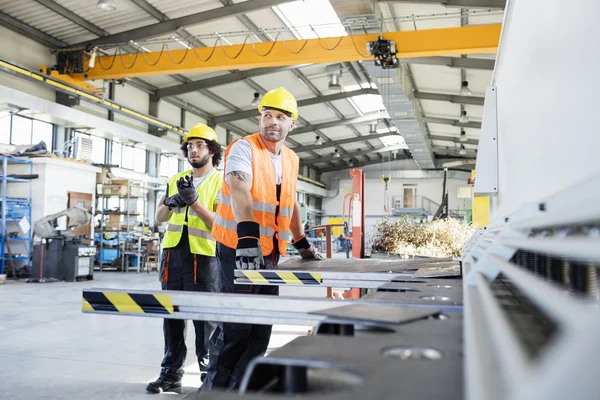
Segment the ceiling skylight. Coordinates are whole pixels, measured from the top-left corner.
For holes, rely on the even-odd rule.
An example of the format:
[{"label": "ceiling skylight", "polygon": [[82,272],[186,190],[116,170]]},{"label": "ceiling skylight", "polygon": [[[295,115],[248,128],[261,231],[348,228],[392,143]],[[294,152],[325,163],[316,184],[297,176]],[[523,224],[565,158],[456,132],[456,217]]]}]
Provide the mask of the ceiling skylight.
[{"label": "ceiling skylight", "polygon": [[391,136],[387,136],[379,138],[383,145],[390,148],[391,149],[408,149],[408,147],[405,142],[401,135],[393,135]]},{"label": "ceiling skylight", "polygon": [[[355,108],[360,115],[376,112],[381,110],[385,110],[381,95],[368,94],[366,95],[355,96],[351,98],[351,103]],[[361,89],[361,85],[355,84],[357,85],[350,85],[343,88],[344,92],[359,90]]]},{"label": "ceiling skylight", "polygon": [[272,7],[274,11],[291,31],[297,39],[313,39],[317,38],[346,36],[346,32],[329,0],[306,0],[302,1],[296,1]]}]

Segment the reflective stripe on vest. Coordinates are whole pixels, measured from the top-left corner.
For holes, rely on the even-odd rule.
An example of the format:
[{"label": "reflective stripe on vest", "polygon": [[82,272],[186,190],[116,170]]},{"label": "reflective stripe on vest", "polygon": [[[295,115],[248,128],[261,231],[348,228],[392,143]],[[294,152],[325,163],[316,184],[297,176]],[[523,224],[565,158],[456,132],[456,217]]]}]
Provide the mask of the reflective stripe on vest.
[{"label": "reflective stripe on vest", "polygon": [[211,241],[215,242],[215,240],[214,239],[210,233],[200,229],[194,228],[188,226],[188,231],[189,235],[190,235],[202,238]]},{"label": "reflective stripe on vest", "polygon": [[[266,203],[258,201],[253,201],[253,209],[254,211],[265,212],[273,214],[276,212],[276,205]],[[227,206],[231,206],[231,200],[229,196],[221,195],[221,198],[220,203]]]},{"label": "reflective stripe on vest", "polygon": [[291,218],[293,214],[294,208],[282,207],[280,207],[279,214],[280,216],[285,217],[289,217]]},{"label": "reflective stripe on vest", "polygon": [[166,230],[172,232],[182,232],[183,228],[183,225],[177,225],[170,223],[167,226]]},{"label": "reflective stripe on vest", "polygon": [[[280,195],[277,197],[277,186],[275,172],[271,155],[261,138],[259,132],[234,141],[230,144],[225,153],[225,168],[227,172],[227,159],[232,146],[239,140],[245,140],[250,144],[252,152],[252,184],[251,188],[253,220],[259,224],[260,230],[260,243],[264,256],[270,254],[273,250],[275,234],[279,241],[278,245],[281,256],[286,254],[287,244],[291,238],[290,227],[296,201],[296,186],[299,164],[299,158],[295,153],[284,145],[281,150],[282,176],[280,187]],[[236,221],[231,203],[231,189],[225,181],[222,190],[221,201],[218,207],[212,234],[217,241],[231,248],[235,248],[238,242]],[[279,216],[276,215],[279,205]]]},{"label": "reflective stripe on vest", "polygon": [[[237,232],[237,222],[232,220],[228,220],[223,218],[219,215],[215,215],[214,224],[217,224],[223,227],[223,228]],[[267,227],[259,226],[259,232],[260,236],[271,237],[275,234],[275,230],[271,228]]]},{"label": "reflective stripe on vest", "polygon": [[[199,254],[209,256],[215,256],[216,246],[216,242],[211,234],[211,230],[191,207],[187,206],[174,209],[169,220],[162,243],[163,248],[171,248],[177,246],[180,242],[183,230],[183,226],[187,224],[187,233],[189,241],[190,251],[194,254]],[[218,202],[217,196],[222,186],[223,177],[221,173],[215,169],[203,181],[196,190],[198,192],[200,203],[211,209],[216,202]],[[192,171],[187,171],[174,175],[169,181],[169,192],[166,196],[174,196],[177,192],[176,182],[180,178],[189,175]]]}]

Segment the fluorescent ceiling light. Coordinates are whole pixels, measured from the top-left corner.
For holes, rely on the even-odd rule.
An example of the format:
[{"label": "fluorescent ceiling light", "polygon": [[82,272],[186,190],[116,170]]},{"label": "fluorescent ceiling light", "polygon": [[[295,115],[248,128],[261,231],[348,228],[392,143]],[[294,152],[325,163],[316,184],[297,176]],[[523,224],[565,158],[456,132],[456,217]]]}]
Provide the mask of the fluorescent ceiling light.
[{"label": "fluorescent ceiling light", "polygon": [[101,9],[105,11],[112,11],[116,10],[116,6],[114,0],[99,0],[97,4],[97,8]]},{"label": "fluorescent ceiling light", "polygon": [[472,93],[468,86],[468,81],[462,81],[460,93],[461,96],[471,96],[472,94]]},{"label": "fluorescent ceiling light", "polygon": [[395,147],[403,149],[408,149],[408,147],[405,142],[403,137],[399,135],[389,135],[391,136],[387,136],[379,138],[379,139],[384,146],[389,147]]}]

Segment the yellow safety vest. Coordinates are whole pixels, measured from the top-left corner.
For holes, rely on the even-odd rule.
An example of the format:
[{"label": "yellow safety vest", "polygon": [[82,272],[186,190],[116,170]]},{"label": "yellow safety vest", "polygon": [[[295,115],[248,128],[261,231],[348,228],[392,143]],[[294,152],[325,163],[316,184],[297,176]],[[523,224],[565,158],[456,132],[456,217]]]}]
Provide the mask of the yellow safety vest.
[{"label": "yellow safety vest", "polygon": [[[181,239],[184,224],[187,226],[190,248],[191,253],[209,256],[215,256],[216,246],[216,242],[211,235],[211,229],[202,220],[190,206],[183,206],[185,207],[173,209],[162,243],[162,248],[173,248],[178,244]],[[198,193],[200,203],[211,210],[216,202],[216,198],[222,186],[223,178],[222,174],[214,168],[196,189]],[[168,197],[172,196],[178,193],[176,182],[180,178],[190,174],[192,170],[188,170],[177,174],[171,177],[168,183],[169,187]]]}]

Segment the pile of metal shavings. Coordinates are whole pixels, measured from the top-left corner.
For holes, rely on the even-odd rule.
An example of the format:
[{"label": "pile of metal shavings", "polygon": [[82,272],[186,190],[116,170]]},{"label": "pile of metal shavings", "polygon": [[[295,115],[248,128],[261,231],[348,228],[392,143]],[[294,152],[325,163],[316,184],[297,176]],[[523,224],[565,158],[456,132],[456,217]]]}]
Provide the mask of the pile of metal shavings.
[{"label": "pile of metal shavings", "polygon": [[377,222],[373,236],[373,251],[390,253],[405,257],[423,256],[430,257],[459,257],[466,242],[477,229],[473,226],[462,222],[456,219],[449,219],[437,220],[427,223],[414,222],[404,218],[392,220],[386,218]]}]

